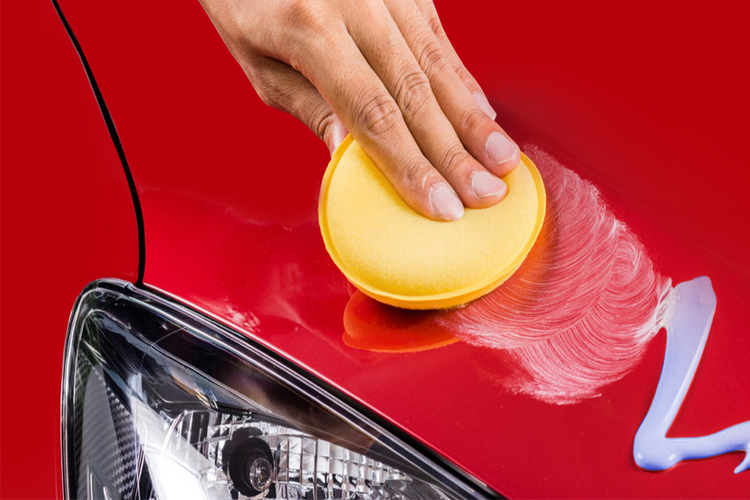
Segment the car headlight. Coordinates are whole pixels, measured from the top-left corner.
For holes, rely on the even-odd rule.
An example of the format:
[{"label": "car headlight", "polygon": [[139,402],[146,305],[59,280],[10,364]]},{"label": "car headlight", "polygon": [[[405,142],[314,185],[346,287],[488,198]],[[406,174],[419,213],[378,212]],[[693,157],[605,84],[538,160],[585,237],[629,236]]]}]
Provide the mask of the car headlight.
[{"label": "car headlight", "polygon": [[448,464],[383,426],[341,395],[261,346],[193,310],[161,296],[120,281],[104,280],[90,284],[79,298],[71,317],[66,344],[62,407],[63,470],[65,498],[146,499],[298,499],[442,499],[495,497],[495,492]]}]

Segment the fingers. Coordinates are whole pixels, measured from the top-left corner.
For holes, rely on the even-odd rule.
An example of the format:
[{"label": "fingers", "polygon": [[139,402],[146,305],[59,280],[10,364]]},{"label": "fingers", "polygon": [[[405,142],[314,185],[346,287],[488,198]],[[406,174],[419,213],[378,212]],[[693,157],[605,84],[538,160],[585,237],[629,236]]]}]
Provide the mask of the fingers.
[{"label": "fingers", "polygon": [[206,8],[223,37],[265,103],[298,117],[334,150],[349,130],[378,165],[408,205],[425,216],[441,220],[458,219],[463,213],[463,206],[482,208],[498,202],[508,190],[499,177],[510,171],[520,159],[520,151],[489,116],[495,116],[477,84],[465,70],[441,30],[433,5],[425,0],[289,1],[201,0],[212,5]]},{"label": "fingers", "polygon": [[467,150],[492,173],[498,176],[504,176],[515,168],[520,160],[520,149],[483,110],[456,72],[445,50],[420,10],[411,2],[402,2],[395,0],[387,0],[386,3],[396,23],[403,27],[402,34],[411,51],[415,54],[420,66],[429,79],[432,90],[442,110],[452,125]]},{"label": "fingers", "polygon": [[[370,66],[381,80],[397,105],[409,132],[423,154],[453,187],[465,205],[474,208],[482,208],[498,202],[507,192],[507,188],[503,182],[491,174],[466,151],[451,122],[447,119],[433,93],[430,82],[407,45],[391,15],[380,3],[374,3],[375,9],[367,14],[368,23],[352,23],[349,29]],[[376,34],[369,26],[370,21],[381,27]],[[445,70],[452,73],[452,69],[446,65]]]},{"label": "fingers", "polygon": [[332,155],[345,138],[348,132],[342,121],[332,110],[314,86],[301,74],[283,62],[265,57],[257,57],[249,71],[252,84],[261,98],[267,105],[288,113],[295,117],[311,129],[326,145]]},{"label": "fingers", "polygon": [[[301,69],[318,89],[358,142],[381,169],[402,198],[411,208],[425,216],[438,220],[456,220],[463,215],[464,207],[450,183],[431,164],[415,141],[405,121],[400,108],[391,95],[381,79],[373,70],[345,29],[334,43],[327,43],[324,49],[314,50],[297,59]],[[412,88],[404,85],[405,92]]]}]

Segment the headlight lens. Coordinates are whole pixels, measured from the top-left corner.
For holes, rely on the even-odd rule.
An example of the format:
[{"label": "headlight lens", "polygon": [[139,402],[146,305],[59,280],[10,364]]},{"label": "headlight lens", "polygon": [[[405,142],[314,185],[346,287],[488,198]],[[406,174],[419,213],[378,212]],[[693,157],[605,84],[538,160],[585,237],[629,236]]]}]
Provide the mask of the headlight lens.
[{"label": "headlight lens", "polygon": [[63,387],[63,463],[66,498],[122,499],[252,499],[439,499],[496,496],[489,489],[446,464],[430,458],[377,423],[318,381],[237,333],[192,310],[154,294],[117,281],[98,281],[88,286],[74,308],[67,338]]}]

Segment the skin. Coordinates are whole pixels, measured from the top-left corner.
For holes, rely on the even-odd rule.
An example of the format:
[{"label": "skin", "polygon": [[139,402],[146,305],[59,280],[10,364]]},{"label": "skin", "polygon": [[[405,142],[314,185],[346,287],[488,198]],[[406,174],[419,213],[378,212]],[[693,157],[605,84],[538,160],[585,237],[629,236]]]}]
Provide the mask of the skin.
[{"label": "skin", "polygon": [[200,0],[226,44],[265,104],[292,114],[317,134],[333,153],[349,131],[380,168],[410,208],[434,220],[459,220],[465,207],[482,208],[497,204],[507,193],[507,186],[500,178],[514,169],[520,161],[520,150],[494,120],[496,115],[475,79],[468,73],[446,36],[431,0]]}]

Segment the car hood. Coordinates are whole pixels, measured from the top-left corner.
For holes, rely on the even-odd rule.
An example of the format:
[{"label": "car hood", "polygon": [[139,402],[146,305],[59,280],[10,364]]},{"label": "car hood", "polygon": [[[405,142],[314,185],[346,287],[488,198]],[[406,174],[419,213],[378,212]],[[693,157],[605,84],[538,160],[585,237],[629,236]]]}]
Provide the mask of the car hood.
[{"label": "car hood", "polygon": [[[86,52],[119,131],[142,201],[146,244],[144,283],[223,321],[331,384],[508,497],[740,497],[748,491],[750,472],[731,474],[741,459],[736,453],[684,463],[664,472],[645,472],[633,460],[633,441],[658,385],[666,344],[664,331],[654,337],[631,370],[593,395],[570,404],[555,404],[515,391],[504,382],[514,373],[506,351],[460,340],[451,330],[422,327],[411,315],[388,311],[370,302],[349,285],[327,256],[317,224],[317,195],[329,154],[314,136],[292,118],[263,106],[197,3],[165,2],[149,7],[148,15],[132,6],[71,0],[61,3]],[[611,210],[638,235],[657,270],[676,284],[703,275],[710,276],[719,304],[703,358],[669,437],[701,436],[750,419],[750,350],[748,294],[747,237],[737,227],[750,213],[740,202],[742,188],[709,168],[707,143],[740,144],[748,129],[739,119],[710,120],[717,107],[693,108],[711,128],[700,142],[684,140],[691,127],[679,114],[652,113],[644,122],[644,109],[661,102],[664,111],[675,111],[684,96],[697,94],[692,86],[672,96],[672,86],[657,82],[645,90],[618,73],[607,80],[605,70],[640,67],[627,57],[618,33],[637,20],[627,17],[614,21],[614,32],[596,31],[603,48],[581,55],[583,63],[560,57],[593,43],[579,32],[587,23],[570,13],[572,27],[561,28],[556,12],[532,13],[517,5],[514,20],[537,15],[539,35],[531,39],[522,25],[507,25],[508,34],[492,31],[501,9],[488,2],[490,13],[478,20],[456,6],[444,6],[454,42],[498,108],[502,124],[524,148],[542,151],[598,187]],[[706,77],[693,85],[714,85],[712,96],[747,108],[747,96],[739,104],[730,97],[744,95],[743,85],[723,87]],[[496,48],[504,46],[514,39],[523,55],[507,55],[515,71],[498,71]],[[640,41],[636,51],[650,69],[658,68],[660,57]],[[663,49],[676,29],[653,42]],[[602,73],[587,69],[596,60]]]},{"label": "car hood", "polygon": [[[326,254],[315,219],[288,225],[251,221],[220,206],[162,193],[148,204],[156,217],[171,221],[151,237],[152,249],[146,283],[212,315],[271,348],[351,396],[508,497],[611,496],[733,495],[744,489],[746,473],[736,476],[731,473],[741,459],[736,454],[678,465],[670,471],[656,473],[643,471],[633,461],[633,439],[652,401],[664,359],[666,336],[664,330],[650,341],[641,359],[623,377],[570,404],[558,404],[516,392],[508,384],[515,366],[508,351],[468,342],[424,317],[427,313],[398,311],[375,303],[348,284]],[[740,298],[745,294],[728,269],[710,259],[682,255],[674,269],[672,276],[692,277],[698,269],[711,278],[720,304],[702,362],[683,408],[670,432],[670,437],[702,436],[748,419],[746,367],[739,360],[748,359],[750,348],[747,338],[734,335],[745,312]],[[650,250],[672,262],[672,248],[690,243],[665,229],[649,232],[642,221]]]}]

